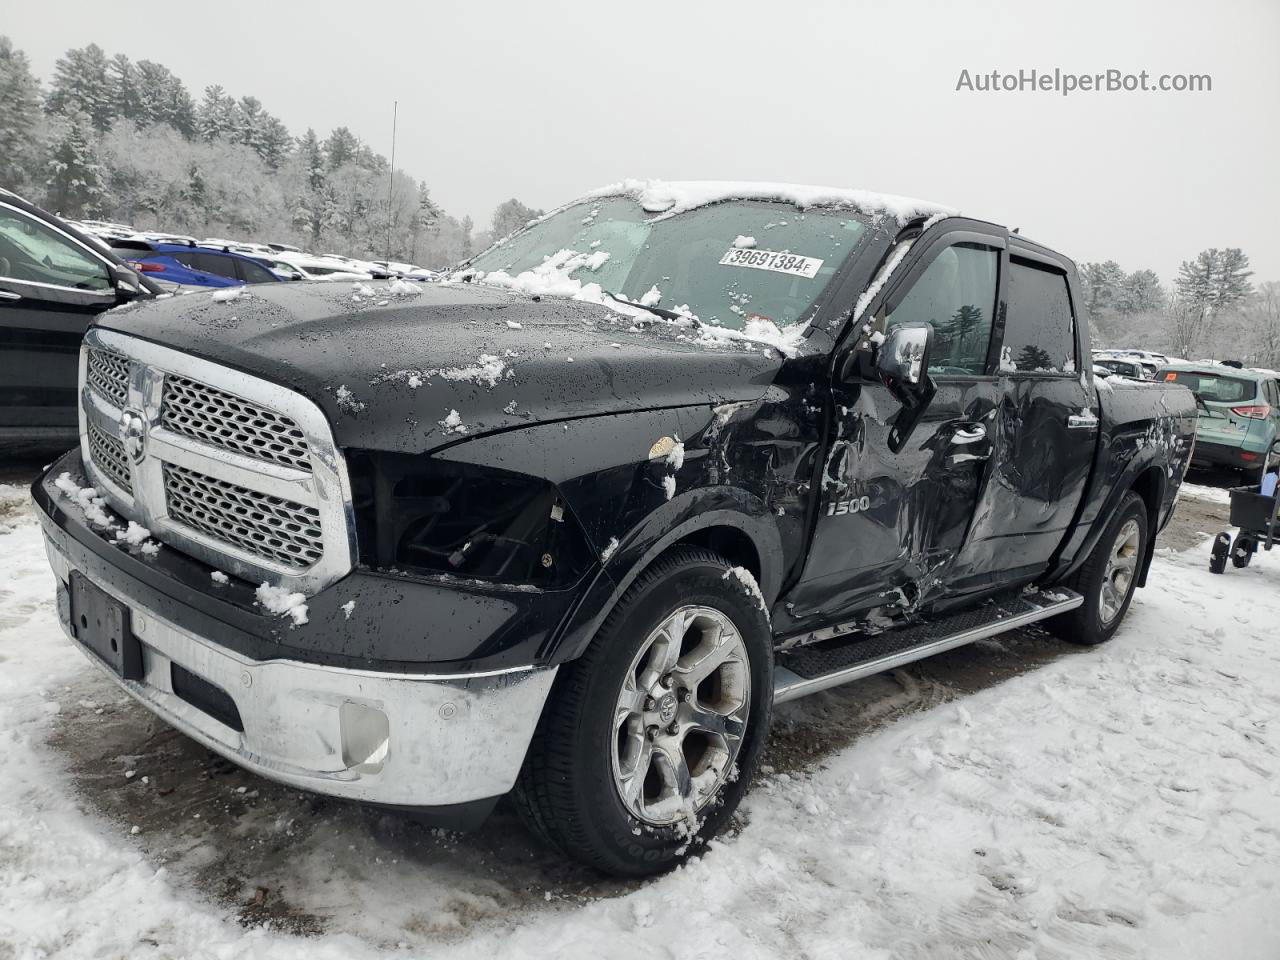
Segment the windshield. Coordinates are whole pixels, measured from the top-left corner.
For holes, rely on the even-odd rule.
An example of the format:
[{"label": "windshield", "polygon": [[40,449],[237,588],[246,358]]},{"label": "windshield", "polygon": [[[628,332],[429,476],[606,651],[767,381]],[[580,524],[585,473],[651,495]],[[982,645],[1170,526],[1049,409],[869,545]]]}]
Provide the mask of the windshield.
[{"label": "windshield", "polygon": [[1192,371],[1165,371],[1160,375],[1159,379],[1188,387],[1201,399],[1207,402],[1235,403],[1254,399],[1258,389],[1255,383],[1246,379]]},{"label": "windshield", "polygon": [[865,231],[863,216],[847,209],[812,208],[803,212],[788,203],[761,201],[730,201],[708,205],[672,217],[653,216],[632,199],[614,197],[576,204],[532,226],[469,263],[468,270],[482,271],[475,280],[536,293],[594,299],[605,293],[646,306],[695,316],[703,322],[740,330],[752,319],[768,320],[780,328],[800,322]]}]

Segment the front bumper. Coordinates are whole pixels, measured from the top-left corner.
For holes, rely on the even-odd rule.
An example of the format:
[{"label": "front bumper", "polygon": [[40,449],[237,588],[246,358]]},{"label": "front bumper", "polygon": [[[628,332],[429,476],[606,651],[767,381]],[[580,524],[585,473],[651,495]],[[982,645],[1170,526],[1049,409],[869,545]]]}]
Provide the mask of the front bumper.
[{"label": "front bumper", "polygon": [[[522,666],[441,672],[399,661],[357,666],[302,658],[303,648],[263,641],[246,651],[219,641],[234,638],[242,646],[241,633],[193,604],[213,602],[213,595],[189,585],[179,598],[155,589],[139,577],[159,570],[89,531],[74,516],[75,508],[60,509],[49,500],[53,494],[41,480],[37,504],[48,556],[58,581],[58,611],[65,632],[87,657],[135,699],[180,731],[246,769],[290,786],[362,802],[438,812],[447,823],[467,823],[513,786],[558,668]],[[124,679],[74,638],[70,620],[70,581],[74,570],[126,607],[131,631],[142,647],[142,668],[139,680]],[[394,634],[409,628],[390,604],[387,618],[370,625]],[[168,549],[170,562],[187,562]],[[311,625],[324,632],[325,621]]]}]

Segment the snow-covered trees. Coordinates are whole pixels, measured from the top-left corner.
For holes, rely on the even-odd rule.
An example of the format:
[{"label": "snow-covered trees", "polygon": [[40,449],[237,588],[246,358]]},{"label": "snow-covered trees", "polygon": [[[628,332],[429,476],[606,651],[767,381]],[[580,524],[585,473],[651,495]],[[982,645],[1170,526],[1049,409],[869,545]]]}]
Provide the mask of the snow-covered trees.
[{"label": "snow-covered trees", "polygon": [[530,208],[513,197],[499,205],[495,210],[490,232],[492,240],[499,240],[526,224],[530,220],[542,216],[544,211]]},{"label": "snow-covered trees", "polygon": [[103,167],[99,163],[92,133],[92,117],[81,111],[76,111],[61,117],[53,142],[47,166],[47,203],[55,211],[67,217],[80,217],[102,213],[106,196]]},{"label": "snow-covered trees", "polygon": [[37,126],[40,120],[40,91],[25,54],[13,48],[7,36],[0,36],[0,185],[11,185],[16,189],[26,189],[32,178],[40,148],[36,138]]},{"label": "snow-covered trees", "polygon": [[1199,253],[1194,260],[1182,262],[1175,285],[1179,309],[1175,317],[1175,350],[1186,356],[1201,344],[1216,319],[1241,305],[1252,293],[1248,257],[1238,248],[1210,248]]},{"label": "snow-covered trees", "polygon": [[88,118],[95,130],[104,132],[116,117],[106,53],[97,45],[92,43],[83,48],[70,50],[56,62],[54,75],[46,102],[46,109],[51,113],[67,116],[79,114]]}]

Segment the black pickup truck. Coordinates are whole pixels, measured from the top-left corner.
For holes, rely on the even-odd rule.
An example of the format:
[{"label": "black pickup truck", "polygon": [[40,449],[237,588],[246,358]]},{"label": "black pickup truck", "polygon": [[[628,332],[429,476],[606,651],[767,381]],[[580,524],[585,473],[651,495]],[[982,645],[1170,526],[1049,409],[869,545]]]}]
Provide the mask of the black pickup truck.
[{"label": "black pickup truck", "polygon": [[34,484],[67,633],[134,697],[180,730],[244,766],[286,784],[466,825],[509,793],[536,833],[567,853],[609,872],[636,876],[664,868],[724,825],[750,783],[776,704],[1039,620],[1071,642],[1096,645],[1114,634],[1147,570],[1190,458],[1196,421],[1193,395],[1178,386],[1096,381],[1073,262],[1001,227],[922,203],[858,192],[750,184],[646,184],[609,187],[529,225],[438,284],[275,284],[222,300],[196,295],[127,306],[105,314],[88,333],[80,359],[80,444]]}]

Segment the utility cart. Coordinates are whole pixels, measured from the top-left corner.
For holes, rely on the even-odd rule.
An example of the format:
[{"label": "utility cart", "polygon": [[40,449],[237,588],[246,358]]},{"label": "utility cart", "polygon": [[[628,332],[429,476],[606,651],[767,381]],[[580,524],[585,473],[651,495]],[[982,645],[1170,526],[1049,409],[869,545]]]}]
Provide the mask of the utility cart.
[{"label": "utility cart", "polygon": [[1264,489],[1270,487],[1271,493],[1262,493],[1255,485],[1230,489],[1230,523],[1239,529],[1233,544],[1230,532],[1220,533],[1215,539],[1211,552],[1210,567],[1211,573],[1224,574],[1228,560],[1237,568],[1247,567],[1259,546],[1268,551],[1273,547],[1280,532],[1277,523],[1277,511],[1280,507],[1280,484],[1268,484],[1264,478]]}]

